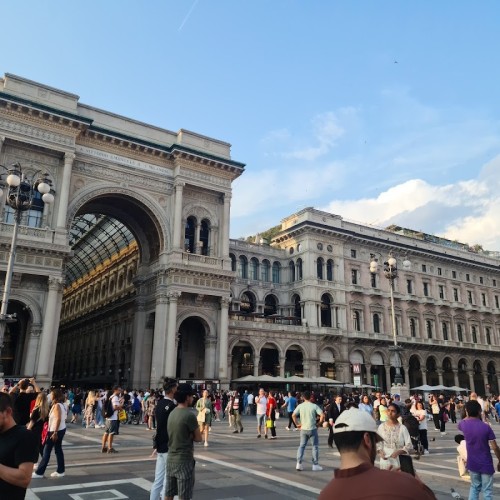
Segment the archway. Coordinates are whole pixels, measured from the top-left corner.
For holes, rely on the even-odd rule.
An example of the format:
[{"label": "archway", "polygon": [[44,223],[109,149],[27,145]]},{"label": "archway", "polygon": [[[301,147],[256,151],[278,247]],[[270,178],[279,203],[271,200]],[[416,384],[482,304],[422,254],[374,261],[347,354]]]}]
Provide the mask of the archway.
[{"label": "archway", "polygon": [[262,348],[260,352],[260,364],[259,375],[264,375],[279,376],[280,372],[280,358],[279,351],[276,345],[271,343],[266,343]]},{"label": "archway", "polygon": [[473,364],[473,373],[474,389],[477,394],[481,396],[486,396],[486,390],[484,380],[484,376],[481,362],[477,359]]},{"label": "archway", "polygon": [[332,322],[331,305],[332,301],[329,294],[323,294],[321,298],[321,327],[332,327]]},{"label": "archway", "polygon": [[439,376],[437,371],[437,367],[436,360],[433,356],[429,356],[427,359],[426,363],[427,377],[427,384],[430,385],[439,385]]},{"label": "archway", "polygon": [[205,379],[205,338],[208,332],[206,324],[199,317],[189,317],[182,322],[179,329],[179,340],[177,354],[177,368],[176,377],[183,379]]},{"label": "archway", "polygon": [[251,313],[256,312],[256,300],[255,296],[252,292],[246,291],[241,294],[240,303],[240,310],[244,313],[250,314]]},{"label": "archway", "polygon": [[470,387],[470,380],[467,371],[467,361],[463,358],[461,358],[458,363],[458,378],[459,386],[463,388],[467,388],[471,390],[473,390],[474,389]]},{"label": "archway", "polygon": [[351,371],[351,375],[354,385],[360,386],[366,382],[366,368],[364,360],[364,356],[362,352],[358,350],[355,350],[350,353],[349,358]]},{"label": "archway", "polygon": [[494,362],[490,361],[487,366],[488,379],[489,391],[492,394],[494,394],[499,395],[498,378],[496,372],[496,367]]},{"label": "archway", "polygon": [[334,352],[330,349],[326,348],[321,351],[320,356],[320,376],[329,378],[336,379],[335,358]]},{"label": "archway", "polygon": [[442,363],[443,377],[443,385],[449,387],[454,386],[455,382],[452,364],[451,358],[447,357],[445,358],[444,358]]},{"label": "archway", "polygon": [[412,355],[409,360],[409,382],[410,388],[417,387],[423,384],[423,379],[420,360],[416,355]]},{"label": "archway", "polygon": [[232,379],[254,374],[254,355],[252,346],[248,342],[240,341],[233,347],[231,354]]},{"label": "archway", "polygon": [[134,362],[134,352],[140,353],[143,345],[151,345],[155,318],[153,308],[140,325],[135,322],[137,292],[134,281],[140,268],[147,272],[148,267],[156,262],[166,243],[164,227],[168,230],[168,220],[158,214],[153,204],[141,194],[123,188],[117,193],[115,188],[101,188],[97,191],[88,191],[73,202],[69,210],[69,242],[74,254],[66,266],[66,280],[54,367],[53,378],[63,383],[84,386],[108,386],[118,383],[129,386],[149,379],[151,367],[151,354],[136,354],[139,358]]},{"label": "archway", "polygon": [[383,356],[380,352],[373,352],[370,358],[371,367],[370,371],[371,377],[371,385],[374,385],[378,389],[387,390],[386,375]]},{"label": "archway", "polygon": [[300,376],[304,376],[304,366],[303,368],[304,356],[303,351],[301,347],[297,345],[293,345],[288,348],[286,352],[285,366],[284,368],[285,372],[285,376],[293,376],[295,375]]}]

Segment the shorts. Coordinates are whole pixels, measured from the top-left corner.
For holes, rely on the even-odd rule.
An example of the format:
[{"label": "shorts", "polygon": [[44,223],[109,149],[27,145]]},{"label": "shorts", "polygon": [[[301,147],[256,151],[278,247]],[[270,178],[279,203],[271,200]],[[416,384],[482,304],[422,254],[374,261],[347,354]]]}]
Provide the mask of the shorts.
[{"label": "shorts", "polygon": [[256,415],[257,421],[257,425],[260,426],[264,425],[265,419],[265,414],[258,414]]},{"label": "shorts", "polygon": [[112,434],[110,435],[118,434],[118,429],[119,425],[118,424],[118,420],[114,420],[106,419],[105,424],[105,429],[104,433],[107,434]]},{"label": "shorts", "polygon": [[195,478],[195,459],[188,463],[176,464],[169,464],[167,458],[166,477],[166,488],[165,497],[173,497],[177,495],[183,499],[189,499],[193,498],[193,493]]}]

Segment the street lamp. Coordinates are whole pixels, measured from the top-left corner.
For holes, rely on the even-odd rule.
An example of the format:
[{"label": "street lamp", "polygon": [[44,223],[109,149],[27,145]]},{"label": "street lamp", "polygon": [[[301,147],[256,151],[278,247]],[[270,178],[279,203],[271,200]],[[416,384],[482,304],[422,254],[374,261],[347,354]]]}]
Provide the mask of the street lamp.
[{"label": "street lamp", "polygon": [[[400,352],[402,351],[402,347],[398,344],[397,337],[396,321],[394,303],[394,281],[398,275],[397,261],[391,250],[386,260],[383,264],[383,268],[384,276],[389,280],[390,288],[391,315],[392,323],[393,345],[389,349],[393,354],[392,359],[395,370],[395,374],[394,385],[403,385],[403,378],[401,372],[401,361]],[[377,274],[379,264],[375,254],[371,253],[370,256],[370,273]],[[411,262],[405,257],[403,264],[404,269],[411,269]]]},{"label": "street lamp", "polygon": [[[52,188],[52,183],[47,174],[41,174],[41,170],[37,172],[29,178],[23,171],[20,164],[18,162],[9,168],[7,168],[1,164],[0,167],[6,172],[0,175],[0,199],[6,190],[5,203],[14,210],[14,223],[9,256],[0,311],[0,380],[3,379],[3,365],[1,356],[1,352],[4,346],[4,340],[6,324],[15,321],[15,314],[7,314],[8,304],[11,290],[11,286],[16,253],[18,231],[21,220],[22,213],[30,209],[38,192],[42,195],[42,199],[45,204],[52,204],[54,200],[54,192]],[[5,179],[1,178],[5,175]]]}]

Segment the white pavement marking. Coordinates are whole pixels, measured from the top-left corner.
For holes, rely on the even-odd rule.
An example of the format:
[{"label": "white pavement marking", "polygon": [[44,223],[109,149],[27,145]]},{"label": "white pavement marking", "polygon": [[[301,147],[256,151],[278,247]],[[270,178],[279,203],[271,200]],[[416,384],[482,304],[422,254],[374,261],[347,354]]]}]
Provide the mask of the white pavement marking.
[{"label": "white pavement marking", "polygon": [[[102,441],[102,435],[100,438],[96,437],[92,437],[83,435],[76,432],[68,431],[65,434],[77,437],[80,439],[86,440],[94,442],[101,443]],[[63,444],[67,444],[66,442]]]},{"label": "white pavement marking", "polygon": [[[287,485],[313,493],[319,494],[321,491],[321,489],[314,488],[303,484],[291,481],[289,479],[281,478],[269,474],[264,472],[256,471],[252,469],[245,467],[240,466],[220,460],[204,456],[194,455],[197,460],[209,462],[220,465],[230,468],[238,470],[242,472],[270,480]],[[302,475],[305,472],[301,472]]]},{"label": "white pavement marking", "polygon": [[[147,491],[151,491],[152,484],[153,483],[143,478],[128,479],[130,480],[125,479],[117,480],[86,483],[77,483],[69,485],[61,485],[45,487],[39,487],[28,489],[26,496],[26,500],[41,500],[35,493],[42,493],[55,491],[90,488],[97,487],[108,487],[114,485],[122,485],[125,483],[131,483]],[[119,498],[118,496],[113,498]]]}]

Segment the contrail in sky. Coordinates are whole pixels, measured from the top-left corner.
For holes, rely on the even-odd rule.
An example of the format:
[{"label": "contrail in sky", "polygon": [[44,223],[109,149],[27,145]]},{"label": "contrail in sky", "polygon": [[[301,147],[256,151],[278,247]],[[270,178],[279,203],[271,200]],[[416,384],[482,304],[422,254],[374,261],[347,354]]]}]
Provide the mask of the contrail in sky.
[{"label": "contrail in sky", "polygon": [[188,19],[192,13],[198,2],[198,0],[195,0],[193,4],[183,21],[178,29],[178,31],[181,31],[183,28]]}]

